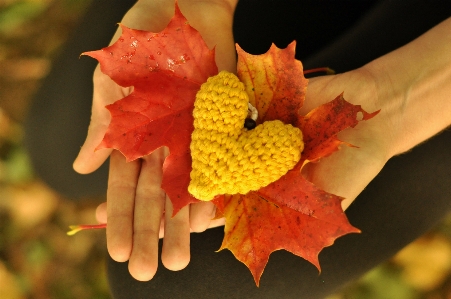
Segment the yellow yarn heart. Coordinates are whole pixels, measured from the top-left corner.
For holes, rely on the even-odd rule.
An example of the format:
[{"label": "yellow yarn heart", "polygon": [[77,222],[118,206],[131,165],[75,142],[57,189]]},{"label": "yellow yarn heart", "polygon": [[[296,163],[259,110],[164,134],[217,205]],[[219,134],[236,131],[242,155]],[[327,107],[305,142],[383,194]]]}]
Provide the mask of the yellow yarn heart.
[{"label": "yellow yarn heart", "polygon": [[188,189],[191,194],[198,199],[206,201],[211,200],[217,195],[224,194],[245,194],[251,191],[255,191],[277,180],[295,166],[299,160],[304,146],[300,129],[283,123],[278,120],[264,122],[251,131],[244,128],[244,122],[247,116],[249,99],[244,86],[234,74],[222,70],[218,75],[211,77],[202,86],[196,97],[193,114],[194,118],[194,129],[190,146],[192,161],[191,181]]}]

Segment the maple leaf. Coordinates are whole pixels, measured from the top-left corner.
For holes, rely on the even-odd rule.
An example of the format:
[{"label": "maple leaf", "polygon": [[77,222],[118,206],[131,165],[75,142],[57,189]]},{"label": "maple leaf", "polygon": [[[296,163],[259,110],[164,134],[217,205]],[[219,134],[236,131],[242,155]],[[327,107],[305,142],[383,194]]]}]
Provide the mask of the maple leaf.
[{"label": "maple leaf", "polygon": [[215,198],[214,202],[218,209],[218,216],[224,216],[226,220],[225,227],[225,236],[220,249],[228,249],[249,268],[257,285],[271,253],[276,250],[284,249],[309,261],[320,270],[318,254],[324,247],[332,245],[335,239],[343,235],[360,231],[349,223],[341,207],[342,198],[319,189],[301,175],[301,169],[308,162],[316,161],[333,153],[343,142],[337,139],[337,133],[349,127],[354,127],[358,122],[357,117],[358,113],[363,113],[363,120],[369,119],[378,113],[369,114],[360,107],[346,102],[341,94],[334,100],[315,109],[305,116],[300,116],[299,111],[303,104],[308,80],[304,78],[302,63],[294,59],[295,41],[284,50],[272,45],[268,52],[262,55],[250,55],[237,46],[238,58],[238,76],[244,84],[249,95],[251,104],[255,106],[259,112],[259,122],[277,119],[301,128],[304,136],[304,149],[301,159],[296,166],[280,179],[257,191],[243,195],[223,196]]},{"label": "maple leaf", "polygon": [[252,55],[247,53],[237,45],[238,61],[237,71],[239,79],[245,84],[246,91],[249,96],[249,101],[258,111],[258,119],[259,123],[278,119],[287,124],[291,124],[296,127],[299,116],[298,112],[303,104],[308,81],[303,74],[303,67],[301,62],[293,58],[296,43],[292,42],[283,52],[273,44],[265,55]]},{"label": "maple leaf", "polygon": [[[285,206],[279,206],[270,202],[258,192],[251,192],[246,195],[223,196],[224,208],[222,212],[226,220],[225,231],[225,236],[220,250],[227,248],[232,251],[235,257],[246,265],[251,272],[258,287],[259,281],[271,253],[276,250],[284,249],[304,258],[320,269],[318,254],[324,247],[332,245],[335,239],[347,233],[360,231],[345,221],[332,223],[322,218],[313,216],[314,210],[307,213],[298,212]],[[322,197],[323,201],[331,201],[330,198]]]},{"label": "maple leaf", "polygon": [[176,4],[175,14],[165,29],[158,33],[130,29],[120,24],[123,33],[118,40],[110,46],[97,51],[83,53],[99,60],[101,71],[122,87],[134,86],[133,92],[124,98],[108,106],[112,119],[105,136],[97,149],[112,148],[119,150],[129,161],[145,156],[162,146],[168,146],[170,153],[164,162],[162,187],[168,195],[174,205],[174,216],[183,206],[198,201],[187,192],[191,167],[191,159],[189,148],[193,126],[192,112],[196,93],[207,78],[217,73],[213,50],[208,49],[199,32],[191,27]]}]

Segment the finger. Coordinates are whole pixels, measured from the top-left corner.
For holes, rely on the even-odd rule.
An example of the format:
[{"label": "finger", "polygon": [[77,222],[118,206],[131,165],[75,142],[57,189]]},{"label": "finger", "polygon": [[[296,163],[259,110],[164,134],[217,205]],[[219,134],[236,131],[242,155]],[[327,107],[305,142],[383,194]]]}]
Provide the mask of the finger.
[{"label": "finger", "polygon": [[304,166],[302,172],[305,177],[319,188],[333,194],[343,197],[344,199],[341,203],[343,210],[346,210],[355,199],[365,188],[373,178],[377,175],[384,165],[386,161],[377,157],[377,150],[365,150],[362,148],[357,149],[344,146],[332,155],[323,159],[318,163],[309,163]]},{"label": "finger", "polygon": [[128,260],[130,256],[132,248],[133,224],[135,191],[137,185],[141,162],[138,160],[127,163],[124,156],[116,150],[111,153],[107,197],[107,245],[110,256],[115,260],[119,262],[123,262]]},{"label": "finger", "polygon": [[133,246],[129,264],[129,273],[136,279],[142,281],[147,281],[153,278],[157,270],[158,264],[158,248],[160,224],[164,209],[166,195],[161,188],[162,172],[162,165],[165,158],[164,148],[154,151],[151,155],[144,157],[141,165],[141,169],[136,190],[134,214]]},{"label": "finger", "polygon": [[131,88],[123,88],[118,85],[111,79],[100,71],[99,65],[94,72],[94,85],[93,102],[91,116],[91,121],[88,130],[87,137],[78,155],[73,164],[73,168],[79,173],[84,174],[92,172],[98,168],[107,158],[113,149],[104,149],[96,150],[96,149],[102,141],[109,125],[111,119],[110,112],[104,107],[124,97],[130,93]]},{"label": "finger", "polygon": [[211,219],[208,229],[217,227],[222,226],[226,225],[225,224],[225,218],[221,218],[212,220]]},{"label": "finger", "polygon": [[87,138],[85,142],[81,148],[79,153],[73,164],[74,170],[81,174],[86,174],[90,173],[94,171],[101,166],[111,153],[113,149],[106,149],[96,150],[96,148],[101,142],[103,138],[107,128],[100,127],[100,128],[94,125],[90,125]]},{"label": "finger", "polygon": [[102,203],[96,208],[96,219],[98,223],[107,223],[107,206],[106,202]]},{"label": "finger", "polygon": [[[225,218],[218,218],[220,219],[215,219],[211,220],[207,228],[207,229],[214,228],[225,225]],[[164,218],[163,218],[160,224],[159,239],[164,238]],[[193,232],[191,229],[190,232]]]},{"label": "finger", "polygon": [[199,202],[201,203],[190,204],[190,227],[192,232],[203,232],[209,227],[210,221],[214,218],[216,209],[214,204],[210,202]]},{"label": "finger", "polygon": [[159,236],[159,240],[160,239],[164,238],[164,225],[165,223],[164,218],[163,216],[160,222]]},{"label": "finger", "polygon": [[167,197],[165,204],[165,235],[164,239],[161,259],[163,264],[167,269],[175,271],[181,270],[187,266],[190,260],[190,238],[189,215],[189,206],[186,206],[179,211],[174,217],[172,217],[173,209],[171,201]]}]

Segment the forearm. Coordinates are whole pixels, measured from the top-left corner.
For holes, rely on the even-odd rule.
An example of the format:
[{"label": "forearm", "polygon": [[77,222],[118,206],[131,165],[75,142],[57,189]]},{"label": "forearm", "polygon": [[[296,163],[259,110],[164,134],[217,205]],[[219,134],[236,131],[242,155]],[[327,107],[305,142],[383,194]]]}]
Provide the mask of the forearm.
[{"label": "forearm", "polygon": [[385,119],[389,124],[390,132],[387,132],[388,138],[392,138],[391,155],[399,154],[408,150],[441,131],[451,124],[451,17],[412,42],[368,64],[363,68],[371,73],[376,84],[377,96],[377,105],[384,111]]}]

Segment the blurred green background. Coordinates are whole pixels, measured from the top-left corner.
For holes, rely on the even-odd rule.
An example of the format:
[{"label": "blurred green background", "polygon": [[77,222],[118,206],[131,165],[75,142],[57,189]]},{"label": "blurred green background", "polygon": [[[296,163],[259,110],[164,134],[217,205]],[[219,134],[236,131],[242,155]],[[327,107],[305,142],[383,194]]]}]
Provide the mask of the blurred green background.
[{"label": "blurred green background", "polygon": [[[76,298],[110,298],[106,279],[104,262],[106,253],[105,237],[103,231],[87,231],[72,237],[65,236],[69,224],[95,223],[94,213],[96,205],[105,198],[91,198],[75,202],[56,193],[49,188],[33,174],[26,152],[22,145],[22,124],[33,95],[52,66],[52,62],[69,33],[91,0],[0,0],[0,299],[41,298],[71,299]],[[401,251],[391,260],[369,272],[362,278],[326,299],[451,299],[451,217],[448,217],[435,229]]]}]

